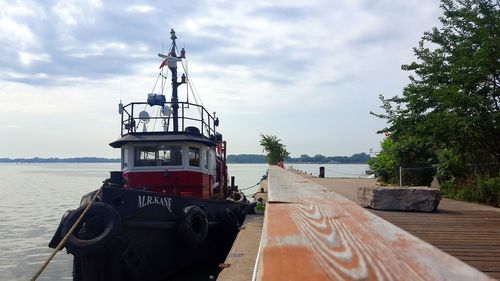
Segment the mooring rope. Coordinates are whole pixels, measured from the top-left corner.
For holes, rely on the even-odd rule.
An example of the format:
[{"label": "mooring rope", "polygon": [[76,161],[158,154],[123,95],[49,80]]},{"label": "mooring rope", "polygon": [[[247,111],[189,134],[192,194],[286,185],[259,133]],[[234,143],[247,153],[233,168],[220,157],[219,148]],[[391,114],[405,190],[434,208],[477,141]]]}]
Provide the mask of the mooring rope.
[{"label": "mooring rope", "polygon": [[260,184],[261,182],[260,180],[258,183],[252,186],[246,188],[240,189],[238,190],[241,191],[247,190],[256,186]]},{"label": "mooring rope", "polygon": [[60,242],[49,257],[47,259],[45,262],[30,280],[35,281],[45,269],[57,253],[64,245],[67,240],[72,234],[83,218],[87,213],[99,194],[102,190],[106,183],[104,183],[98,190],[95,194],[90,202],[84,210],[80,216],[65,236]]},{"label": "mooring rope", "polygon": [[333,170],[329,168],[325,168],[325,169],[334,173],[337,173],[342,175],[357,176],[358,176],[359,178],[360,174],[356,174],[341,172],[334,170]]}]

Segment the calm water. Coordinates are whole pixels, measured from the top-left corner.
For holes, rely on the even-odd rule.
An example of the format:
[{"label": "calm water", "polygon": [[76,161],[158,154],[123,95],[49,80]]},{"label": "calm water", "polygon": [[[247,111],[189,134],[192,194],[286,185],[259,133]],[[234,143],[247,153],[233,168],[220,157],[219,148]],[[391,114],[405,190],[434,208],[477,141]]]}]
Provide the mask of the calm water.
[{"label": "calm water", "polygon": [[366,172],[369,168],[367,164],[292,164],[290,165],[286,165],[287,169],[289,167],[317,176],[319,175],[319,167],[325,167],[325,177],[338,178],[350,178],[367,177]]},{"label": "calm water", "polygon": [[[0,280],[28,280],[42,264],[52,251],[47,245],[59,223],[60,218],[66,210],[77,208],[82,195],[98,188],[103,179],[107,178],[110,170],[119,170],[119,163],[111,164],[25,164],[21,165],[9,164],[0,164]],[[236,184],[241,189],[256,185],[269,166],[262,164],[230,164],[229,169],[229,174],[236,177]],[[63,251],[58,253],[38,280],[71,280],[72,272],[72,258]],[[341,165],[329,164],[325,166],[326,177],[357,177],[363,175],[368,165]],[[294,164],[293,168],[317,175],[320,165],[310,164]],[[250,195],[257,191],[258,186],[245,190],[245,194]]]}]

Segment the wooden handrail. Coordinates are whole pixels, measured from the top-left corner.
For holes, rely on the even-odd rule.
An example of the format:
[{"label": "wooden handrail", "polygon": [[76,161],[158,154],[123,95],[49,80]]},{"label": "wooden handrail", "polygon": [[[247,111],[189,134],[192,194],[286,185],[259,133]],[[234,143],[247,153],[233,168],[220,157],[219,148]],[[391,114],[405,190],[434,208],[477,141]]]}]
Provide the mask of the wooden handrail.
[{"label": "wooden handrail", "polygon": [[262,246],[255,280],[412,280],[494,280],[483,273],[362,208],[355,203],[325,188],[289,171],[276,167],[271,167],[269,173],[269,197],[263,229]]}]

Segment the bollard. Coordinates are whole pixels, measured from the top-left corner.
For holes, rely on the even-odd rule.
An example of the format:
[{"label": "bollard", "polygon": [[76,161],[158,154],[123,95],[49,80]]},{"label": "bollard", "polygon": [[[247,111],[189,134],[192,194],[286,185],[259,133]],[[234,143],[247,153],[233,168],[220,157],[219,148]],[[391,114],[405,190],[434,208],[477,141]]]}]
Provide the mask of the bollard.
[{"label": "bollard", "polygon": [[321,166],[323,167],[320,167],[319,174],[319,178],[325,178],[325,167]]},{"label": "bollard", "polygon": [[238,186],[235,186],[235,177],[233,176],[231,176],[231,189],[232,191],[236,191],[238,190]]}]

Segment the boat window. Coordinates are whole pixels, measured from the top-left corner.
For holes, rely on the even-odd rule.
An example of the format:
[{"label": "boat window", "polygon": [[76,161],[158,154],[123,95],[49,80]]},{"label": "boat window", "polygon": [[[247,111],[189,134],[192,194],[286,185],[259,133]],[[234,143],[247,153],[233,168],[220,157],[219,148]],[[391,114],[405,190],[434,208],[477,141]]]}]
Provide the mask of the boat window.
[{"label": "boat window", "polygon": [[216,171],[216,162],[215,158],[216,160],[215,152],[214,150],[210,150],[210,163],[209,165],[210,171],[213,175]]},{"label": "boat window", "polygon": [[156,166],[156,158],[157,148],[154,146],[143,146],[139,147],[135,147],[135,158],[134,165],[137,166]]},{"label": "boat window", "polygon": [[178,166],[182,165],[182,146],[178,145],[161,145],[158,150],[159,160],[160,166]]},{"label": "boat window", "polygon": [[200,166],[200,148],[190,146],[189,149],[189,165],[192,166]]},{"label": "boat window", "polygon": [[210,150],[208,149],[205,150],[205,155],[204,168],[207,169],[209,168],[210,156]]},{"label": "boat window", "polygon": [[127,147],[123,147],[122,150],[122,169],[126,169],[128,166],[128,149]]}]

